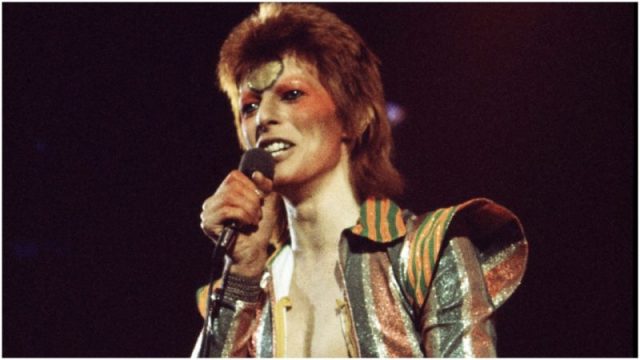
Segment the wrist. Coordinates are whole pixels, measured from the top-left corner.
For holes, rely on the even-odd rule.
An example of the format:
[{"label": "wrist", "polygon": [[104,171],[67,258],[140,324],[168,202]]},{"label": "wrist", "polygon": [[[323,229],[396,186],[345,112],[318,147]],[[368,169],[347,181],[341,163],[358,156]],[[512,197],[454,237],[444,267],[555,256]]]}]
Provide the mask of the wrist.
[{"label": "wrist", "polygon": [[247,277],[236,274],[230,273],[229,274],[226,280],[226,289],[224,295],[224,301],[233,303],[238,300],[249,302],[259,302],[263,290],[260,286],[262,275],[251,277]]},{"label": "wrist", "polygon": [[261,277],[264,272],[266,264],[267,256],[258,256],[250,261],[244,262],[237,262],[232,264],[230,268],[230,273],[244,278],[252,278]]}]

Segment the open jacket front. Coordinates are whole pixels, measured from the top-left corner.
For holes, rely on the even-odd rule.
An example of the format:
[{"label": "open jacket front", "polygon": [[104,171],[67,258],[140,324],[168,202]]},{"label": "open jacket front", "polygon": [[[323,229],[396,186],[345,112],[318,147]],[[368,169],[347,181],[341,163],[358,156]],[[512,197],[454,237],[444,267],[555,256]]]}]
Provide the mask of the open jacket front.
[{"label": "open jacket front", "polygon": [[[520,284],[526,265],[528,246],[519,220],[507,209],[487,199],[474,199],[457,206],[441,209],[419,216],[401,210],[391,200],[369,198],[362,204],[360,219],[356,225],[343,231],[339,242],[341,286],[344,294],[343,299],[337,299],[336,309],[340,312],[343,335],[351,357],[400,357],[495,356],[495,334],[491,316]],[[286,313],[290,303],[288,293],[293,267],[293,256],[290,244],[285,244],[272,255],[260,285],[263,291],[258,301],[251,302],[225,297],[225,302],[233,306],[222,307],[218,318],[214,321],[210,355],[217,357],[286,357]],[[206,313],[206,285],[198,291],[198,305],[202,316]],[[202,340],[201,333],[192,355],[197,356]]]}]

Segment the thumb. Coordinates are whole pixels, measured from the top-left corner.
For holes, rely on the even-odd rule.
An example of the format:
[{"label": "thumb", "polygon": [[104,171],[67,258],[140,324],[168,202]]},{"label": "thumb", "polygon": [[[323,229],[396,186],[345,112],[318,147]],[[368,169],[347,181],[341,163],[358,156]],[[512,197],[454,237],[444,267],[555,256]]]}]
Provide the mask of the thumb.
[{"label": "thumb", "polygon": [[254,183],[259,190],[263,192],[265,196],[271,193],[273,186],[273,181],[267,177],[263,175],[260,171],[254,171],[251,176],[251,178]]}]

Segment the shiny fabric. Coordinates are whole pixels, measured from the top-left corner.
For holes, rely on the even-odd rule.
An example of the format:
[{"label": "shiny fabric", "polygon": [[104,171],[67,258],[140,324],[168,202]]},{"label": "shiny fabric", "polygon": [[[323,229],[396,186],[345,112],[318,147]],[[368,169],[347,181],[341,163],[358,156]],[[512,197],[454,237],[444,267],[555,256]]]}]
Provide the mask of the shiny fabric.
[{"label": "shiny fabric", "polygon": [[[492,322],[494,312],[515,290],[520,283],[526,266],[528,247],[520,222],[511,212],[487,199],[475,199],[457,206],[441,209],[419,216],[400,210],[391,200],[370,198],[362,204],[360,219],[356,225],[343,231],[339,244],[340,254],[340,271],[345,299],[337,304],[342,320],[342,331],[352,357],[442,357],[495,356],[495,333]],[[214,328],[217,340],[213,342],[213,357],[237,356],[273,357],[277,340],[287,337],[275,326],[286,314],[286,308],[276,306],[274,285],[283,286],[273,274],[283,277],[288,244],[272,256],[265,273],[263,287],[265,296],[260,303],[250,304],[237,301],[235,310],[223,308]],[[199,295],[200,309],[205,299]]]}]

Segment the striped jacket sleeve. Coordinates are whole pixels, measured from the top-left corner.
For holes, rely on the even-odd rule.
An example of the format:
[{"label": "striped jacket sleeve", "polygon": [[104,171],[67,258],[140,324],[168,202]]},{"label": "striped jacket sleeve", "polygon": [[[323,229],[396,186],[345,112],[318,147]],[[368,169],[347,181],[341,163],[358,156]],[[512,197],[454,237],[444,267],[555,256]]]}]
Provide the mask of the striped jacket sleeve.
[{"label": "striped jacket sleeve", "polygon": [[[261,308],[264,301],[264,296],[258,301],[248,301],[236,297],[232,288],[233,284],[230,284],[224,297],[223,304],[220,308],[219,316],[214,320],[211,327],[212,331],[212,335],[210,338],[210,349],[209,353],[211,357],[251,357],[255,355],[255,351],[252,341],[252,337],[256,329]],[[203,286],[197,292],[196,297],[200,314],[204,320],[207,310],[207,304],[208,286]],[[200,350],[203,345],[203,332],[201,331],[192,353],[192,357],[198,357]],[[217,282],[215,288],[219,288],[219,282]]]},{"label": "striped jacket sleeve", "polygon": [[438,210],[414,219],[410,224],[405,245],[407,255],[404,286],[418,323],[422,344],[427,356],[440,357],[495,357],[495,336],[492,320],[493,313],[515,290],[520,283],[526,266],[528,247],[520,222],[511,212],[487,199],[475,199],[457,206]]}]

